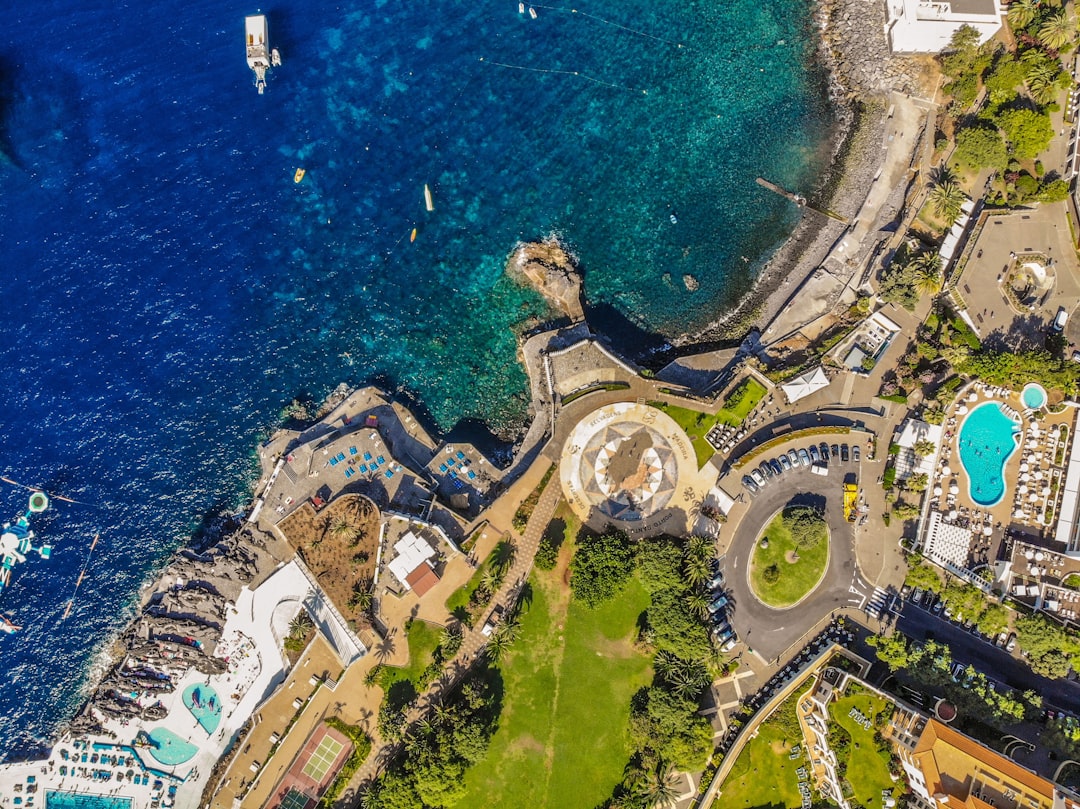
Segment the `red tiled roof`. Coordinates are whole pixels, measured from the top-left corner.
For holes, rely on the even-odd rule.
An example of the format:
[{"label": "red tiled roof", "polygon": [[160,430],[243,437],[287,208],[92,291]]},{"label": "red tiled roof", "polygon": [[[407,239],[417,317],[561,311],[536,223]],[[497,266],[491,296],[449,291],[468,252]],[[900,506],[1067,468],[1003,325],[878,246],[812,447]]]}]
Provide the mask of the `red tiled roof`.
[{"label": "red tiled roof", "polygon": [[422,597],[436,584],[441,580],[434,570],[429,564],[425,563],[419,566],[406,576],[406,580],[409,585],[416,593],[418,597]]}]

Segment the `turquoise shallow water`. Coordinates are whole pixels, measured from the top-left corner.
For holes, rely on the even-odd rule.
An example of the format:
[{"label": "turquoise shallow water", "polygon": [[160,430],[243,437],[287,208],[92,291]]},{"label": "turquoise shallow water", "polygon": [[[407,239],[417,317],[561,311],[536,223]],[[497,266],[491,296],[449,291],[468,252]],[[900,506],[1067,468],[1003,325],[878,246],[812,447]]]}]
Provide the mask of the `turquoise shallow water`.
[{"label": "turquoise shallow water", "polygon": [[1015,420],[1005,415],[997,402],[989,402],[981,405],[966,416],[961,426],[959,437],[960,459],[968,478],[969,494],[974,502],[982,506],[996,505],[1003,498],[1005,491],[1003,472],[1006,463],[1018,444],[1014,438],[1019,426]]},{"label": "turquoise shallow water", "polygon": [[[2,639],[5,688],[0,695],[0,751],[36,744],[77,708],[96,653],[129,618],[141,585],[212,509],[235,509],[247,500],[254,445],[294,395],[322,397],[338,383],[378,382],[416,397],[440,430],[466,419],[509,431],[525,419],[525,377],[515,358],[515,329],[543,309],[536,295],[504,279],[503,262],[516,241],[558,232],[583,261],[592,319],[627,351],[708,321],[749,287],[761,256],[781,241],[796,219],[793,205],[753,184],[758,174],[801,191],[816,183],[831,122],[820,75],[808,66],[814,38],[805,0],[581,3],[580,13],[542,5],[533,21],[510,0],[408,4],[378,0],[352,12],[328,0],[303,0],[269,8],[271,37],[286,59],[260,98],[243,61],[242,19],[253,7],[227,0],[121,5],[70,0],[0,4],[0,241],[3,247],[5,317],[0,328],[0,473],[90,503],[77,507],[57,502],[34,526],[55,548],[52,559],[22,565],[0,605],[24,631]],[[102,535],[69,619],[61,618],[95,533]],[[26,493],[0,488],[2,516],[23,508]],[[435,212],[423,210],[423,183],[433,189]],[[693,295],[682,284],[687,273],[701,284]],[[291,181],[298,164],[309,170],[302,184]]]}]

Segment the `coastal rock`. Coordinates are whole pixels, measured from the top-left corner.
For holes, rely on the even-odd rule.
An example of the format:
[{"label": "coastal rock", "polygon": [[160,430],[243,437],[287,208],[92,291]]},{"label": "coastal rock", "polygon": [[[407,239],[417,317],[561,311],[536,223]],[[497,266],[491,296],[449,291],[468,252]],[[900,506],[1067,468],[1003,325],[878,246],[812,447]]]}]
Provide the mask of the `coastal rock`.
[{"label": "coastal rock", "polygon": [[699,289],[700,285],[699,281],[691,274],[684,274],[682,278],[684,284],[687,290],[691,292],[695,292]]},{"label": "coastal rock", "polygon": [[507,273],[518,279],[524,278],[531,285],[557,310],[569,316],[572,321],[577,322],[585,319],[581,297],[581,278],[572,255],[554,237],[538,242],[520,243],[509,257],[506,267]]},{"label": "coastal rock", "polygon": [[174,557],[146,598],[142,614],[128,626],[119,641],[119,658],[102,680],[71,728],[88,732],[98,732],[102,717],[140,717],[149,721],[165,715],[156,695],[174,691],[176,682],[193,669],[207,676],[224,672],[228,665],[214,655],[229,608],[234,604],[244,586],[268,575],[279,561],[268,550],[267,538],[248,527],[231,524],[228,533],[211,546],[200,551],[183,549]]}]

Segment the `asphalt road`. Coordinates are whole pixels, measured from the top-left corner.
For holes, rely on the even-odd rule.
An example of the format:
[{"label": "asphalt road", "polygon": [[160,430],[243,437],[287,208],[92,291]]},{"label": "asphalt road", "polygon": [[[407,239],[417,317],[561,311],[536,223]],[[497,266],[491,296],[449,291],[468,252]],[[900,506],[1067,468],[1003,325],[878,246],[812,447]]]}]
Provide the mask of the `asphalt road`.
[{"label": "asphalt road", "polygon": [[[854,530],[843,516],[842,485],[844,473],[857,471],[857,464],[831,463],[829,476],[813,475],[807,467],[789,471],[771,481],[753,498],[732,539],[724,561],[725,579],[733,604],[728,613],[732,625],[741,639],[767,661],[773,661],[795,643],[819,621],[834,610],[847,607],[861,607],[873,590],[858,574],[854,550]],[[749,562],[756,539],[772,516],[793,501],[824,500],[826,518],[830,531],[830,558],[824,577],[816,589],[795,607],[776,609],[766,606],[753,595],[748,580]]]},{"label": "asphalt road", "polygon": [[905,603],[896,625],[897,629],[917,641],[925,641],[931,634],[933,639],[948,646],[954,660],[964,665],[972,665],[991,679],[1022,691],[1030,689],[1042,694],[1045,705],[1075,712],[1075,706],[1080,703],[1080,683],[1066,679],[1053,680],[1034,673],[1022,660],[946,620],[910,603]]}]

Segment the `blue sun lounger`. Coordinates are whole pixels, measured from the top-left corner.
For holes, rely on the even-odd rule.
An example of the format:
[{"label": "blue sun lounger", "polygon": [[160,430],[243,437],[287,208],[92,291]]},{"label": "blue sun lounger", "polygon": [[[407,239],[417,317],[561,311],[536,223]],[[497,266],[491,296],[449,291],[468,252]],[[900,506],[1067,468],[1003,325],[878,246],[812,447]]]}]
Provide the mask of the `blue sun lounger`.
[{"label": "blue sun lounger", "polygon": [[331,466],[335,466],[338,464],[338,460],[336,457],[332,457],[331,459],[330,457],[329,463]]},{"label": "blue sun lounger", "polygon": [[349,454],[352,455],[356,455],[358,452],[357,447],[353,446],[349,448]]}]

